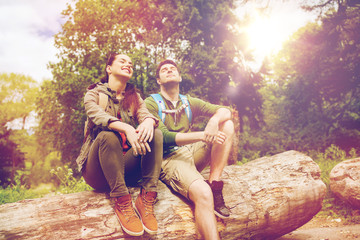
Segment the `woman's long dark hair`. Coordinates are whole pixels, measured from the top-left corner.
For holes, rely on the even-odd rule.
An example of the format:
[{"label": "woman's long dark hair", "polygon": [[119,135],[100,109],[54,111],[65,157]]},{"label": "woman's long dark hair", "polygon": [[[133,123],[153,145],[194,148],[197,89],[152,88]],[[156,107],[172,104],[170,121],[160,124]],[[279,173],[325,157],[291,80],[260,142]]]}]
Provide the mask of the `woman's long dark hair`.
[{"label": "woman's long dark hair", "polygon": [[[137,93],[138,91],[134,85],[129,83],[126,84],[126,85],[124,97],[123,102],[123,106],[125,110],[131,110],[134,116],[135,115],[140,105],[140,103],[139,98]],[[101,78],[101,82],[103,83],[107,83],[109,79],[109,76],[106,70],[107,66],[111,66],[113,63],[117,55],[121,55],[118,53],[111,53],[107,61],[105,68],[105,75]]]}]

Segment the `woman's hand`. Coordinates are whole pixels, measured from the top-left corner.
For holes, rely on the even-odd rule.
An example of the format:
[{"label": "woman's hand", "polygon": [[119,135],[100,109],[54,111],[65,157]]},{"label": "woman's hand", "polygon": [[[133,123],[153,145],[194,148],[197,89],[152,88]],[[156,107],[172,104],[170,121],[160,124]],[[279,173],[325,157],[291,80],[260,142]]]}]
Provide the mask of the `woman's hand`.
[{"label": "woman's hand", "polygon": [[116,121],[109,124],[109,127],[114,130],[121,132],[124,132],[128,141],[133,149],[135,155],[145,155],[147,151],[148,152],[151,152],[151,149],[147,141],[151,141],[153,137],[154,131],[154,127],[155,121],[151,118],[146,118],[136,129],[130,125],[126,123],[120,121]]},{"label": "woman's hand", "polygon": [[[154,132],[154,126],[155,122],[154,119],[150,118],[146,118],[137,128],[136,131],[138,134],[139,142],[142,143],[146,143],[152,141]],[[148,150],[149,152],[151,151],[149,146]],[[148,144],[147,145],[148,147]]]},{"label": "woman's hand", "polygon": [[140,143],[138,139],[138,135],[135,128],[134,128],[130,125],[126,124],[128,125],[124,130],[127,140],[130,144],[133,149],[134,153],[136,156],[140,154],[140,155],[144,155],[146,152],[146,150],[144,144]]}]

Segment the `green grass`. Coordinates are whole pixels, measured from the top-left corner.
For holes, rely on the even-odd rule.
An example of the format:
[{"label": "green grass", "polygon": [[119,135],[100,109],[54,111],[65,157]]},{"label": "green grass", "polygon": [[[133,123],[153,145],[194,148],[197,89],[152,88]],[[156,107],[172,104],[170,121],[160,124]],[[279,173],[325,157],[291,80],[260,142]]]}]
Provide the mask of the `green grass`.
[{"label": "green grass", "polygon": [[348,154],[336,146],[332,145],[322,153],[308,153],[319,166],[321,170],[321,179],[325,184],[327,188],[327,192],[325,197],[323,201],[323,206],[321,210],[318,215],[323,217],[340,218],[344,224],[356,224],[360,223],[360,210],[356,209],[345,202],[339,199],[331,192],[330,187],[330,173],[333,168],[338,164],[343,161],[347,159],[355,158],[357,154],[354,148]]},{"label": "green grass", "polygon": [[16,176],[14,180],[15,183],[11,184],[5,188],[0,186],[0,204],[16,202],[21,200],[28,199],[40,198],[50,194],[52,195],[61,194],[65,194],[79,192],[93,189],[88,185],[86,183],[83,178],[77,179],[73,176],[73,172],[72,169],[65,165],[64,167],[60,167],[51,170],[51,174],[57,177],[58,181],[61,182],[59,186],[55,187],[55,185],[51,183],[45,184],[41,184],[33,188],[27,188],[25,184],[22,183],[22,179],[26,173],[23,171],[18,171]]}]

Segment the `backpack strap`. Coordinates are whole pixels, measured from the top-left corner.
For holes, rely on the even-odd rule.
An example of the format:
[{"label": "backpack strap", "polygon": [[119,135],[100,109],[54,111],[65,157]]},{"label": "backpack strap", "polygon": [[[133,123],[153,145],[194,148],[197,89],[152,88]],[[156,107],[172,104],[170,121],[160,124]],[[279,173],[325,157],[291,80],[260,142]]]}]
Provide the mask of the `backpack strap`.
[{"label": "backpack strap", "polygon": [[[108,100],[109,96],[107,94],[100,92],[99,93],[99,100],[98,105],[102,107],[105,110]],[[88,124],[88,118],[85,122],[84,131],[84,138],[85,136],[84,140],[84,142],[86,138],[89,133]]]},{"label": "backpack strap", "polygon": [[192,113],[189,102],[186,96],[181,94],[179,94],[180,98],[182,102],[182,103],[186,105],[185,111],[188,118],[190,124],[191,124],[192,118]]},{"label": "backpack strap", "polygon": [[[161,110],[166,110],[165,102],[164,101],[160,94],[151,94],[151,97],[153,97],[158,106],[158,114],[161,118],[162,122],[166,122],[165,121],[166,114]],[[191,124],[192,118],[192,113],[189,102],[186,96],[181,94],[179,94],[180,100],[181,98],[182,103],[186,105],[185,112],[188,118],[190,124]]]},{"label": "backpack strap", "polygon": [[151,94],[151,97],[153,97],[158,106],[158,114],[162,121],[163,122],[165,122],[165,118],[166,114],[162,112],[164,111],[161,111],[166,109],[165,103],[163,99],[160,94]]}]

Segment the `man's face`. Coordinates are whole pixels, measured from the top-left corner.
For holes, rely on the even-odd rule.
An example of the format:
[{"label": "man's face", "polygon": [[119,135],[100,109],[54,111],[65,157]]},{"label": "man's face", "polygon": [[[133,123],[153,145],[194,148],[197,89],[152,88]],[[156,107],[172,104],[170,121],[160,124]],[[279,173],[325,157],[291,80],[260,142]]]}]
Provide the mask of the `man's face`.
[{"label": "man's face", "polygon": [[163,64],[165,65],[161,66],[159,73],[159,77],[157,80],[158,84],[160,85],[172,82],[181,82],[181,77],[177,69],[174,65],[170,64]]}]

